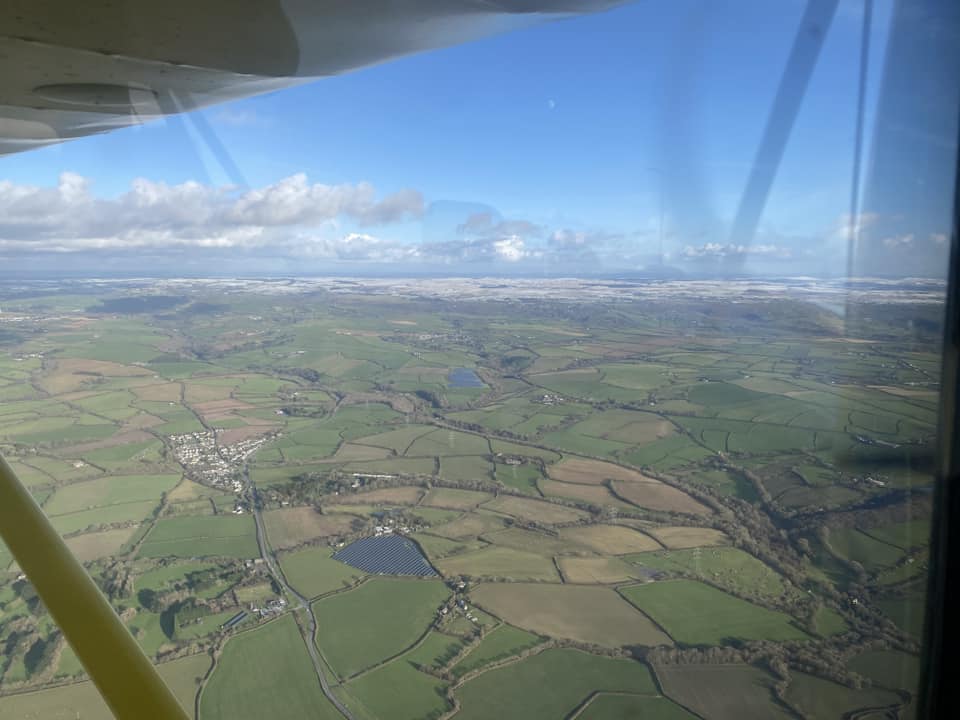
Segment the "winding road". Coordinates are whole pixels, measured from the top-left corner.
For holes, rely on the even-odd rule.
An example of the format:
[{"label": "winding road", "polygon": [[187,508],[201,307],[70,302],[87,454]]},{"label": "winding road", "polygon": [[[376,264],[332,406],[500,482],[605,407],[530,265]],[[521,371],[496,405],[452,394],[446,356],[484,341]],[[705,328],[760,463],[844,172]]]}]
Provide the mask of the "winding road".
[{"label": "winding road", "polygon": [[309,619],[309,637],[304,638],[323,692],[328,699],[347,720],[354,720],[350,711],[333,693],[323,670],[323,664],[315,644],[318,626],[317,620],[309,600],[289,585],[268,546],[261,510],[258,491],[250,475],[248,465],[245,461],[243,469],[245,484],[252,496],[252,512],[256,527],[256,537],[260,554],[276,582],[285,590],[288,595],[296,600],[300,608],[304,609]]}]

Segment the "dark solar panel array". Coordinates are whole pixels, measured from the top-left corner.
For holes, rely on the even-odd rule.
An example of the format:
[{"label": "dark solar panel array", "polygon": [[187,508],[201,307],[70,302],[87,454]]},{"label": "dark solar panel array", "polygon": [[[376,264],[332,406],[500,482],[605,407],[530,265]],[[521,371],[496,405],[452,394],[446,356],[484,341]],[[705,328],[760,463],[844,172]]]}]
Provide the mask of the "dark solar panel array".
[{"label": "dark solar panel array", "polygon": [[437,575],[414,542],[400,535],[388,535],[384,536],[364,538],[354,542],[332,556],[336,559],[371,574],[382,574],[428,576]]}]

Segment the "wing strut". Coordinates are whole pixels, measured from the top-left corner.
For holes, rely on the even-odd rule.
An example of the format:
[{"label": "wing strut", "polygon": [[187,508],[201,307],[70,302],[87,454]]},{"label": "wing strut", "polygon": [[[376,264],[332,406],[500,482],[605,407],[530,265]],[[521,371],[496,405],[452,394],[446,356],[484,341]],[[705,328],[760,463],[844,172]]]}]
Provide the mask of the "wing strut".
[{"label": "wing strut", "polygon": [[33,585],[47,610],[60,628],[117,720],[187,720],[187,715],[92,579],[72,554],[31,495],[23,486],[7,463],[0,456],[0,534],[22,570]]}]

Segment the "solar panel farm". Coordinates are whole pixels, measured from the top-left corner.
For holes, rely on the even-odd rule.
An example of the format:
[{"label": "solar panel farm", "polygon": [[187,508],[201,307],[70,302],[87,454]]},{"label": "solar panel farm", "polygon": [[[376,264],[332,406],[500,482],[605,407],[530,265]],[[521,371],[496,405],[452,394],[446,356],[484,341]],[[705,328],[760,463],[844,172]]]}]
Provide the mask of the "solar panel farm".
[{"label": "solar panel farm", "polygon": [[[913,711],[926,570],[939,370],[937,293],[866,296],[841,319],[818,302],[772,293],[730,298],[674,288],[666,297],[640,289],[615,302],[585,281],[514,299],[530,289],[519,282],[490,298],[475,280],[444,294],[358,281],[306,284],[248,281],[39,282],[0,290],[0,449],[194,718],[348,717],[356,720],[438,718],[803,718]],[[6,547],[0,546],[0,718],[110,718],[74,654]],[[723,700],[736,687],[739,703]]]}]

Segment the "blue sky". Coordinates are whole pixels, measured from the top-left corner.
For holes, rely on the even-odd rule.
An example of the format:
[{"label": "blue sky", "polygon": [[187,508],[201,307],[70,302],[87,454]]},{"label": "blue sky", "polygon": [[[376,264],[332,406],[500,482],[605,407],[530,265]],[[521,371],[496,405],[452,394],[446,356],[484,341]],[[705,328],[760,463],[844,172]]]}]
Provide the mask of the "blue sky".
[{"label": "blue sky", "polygon": [[[625,273],[660,266],[660,214],[663,207],[664,265],[688,276],[728,271],[773,275],[834,274],[845,269],[862,2],[840,2],[755,235],[746,244],[729,233],[805,3],[758,0],[729,3],[681,0],[631,3],[604,13],[551,22],[447,49],[412,56],[344,75],[150,124],[0,159],[0,209],[13,216],[3,197],[34,192],[37,206],[52,208],[45,220],[0,223],[0,249],[9,267],[88,267],[124,272],[332,273],[445,272],[452,274]],[[860,227],[864,237],[863,274],[935,274],[944,263],[954,120],[931,131],[908,113],[892,124],[935,133],[942,168],[920,167],[939,184],[916,197],[910,207],[889,208],[902,193],[878,190],[886,179],[867,177]],[[885,137],[876,106],[891,19],[892,0],[876,0],[873,28],[867,120],[868,140]],[[911,154],[889,163],[875,141],[868,147],[867,170],[879,164],[891,178],[910,173]],[[927,72],[920,58],[912,72]]]}]

